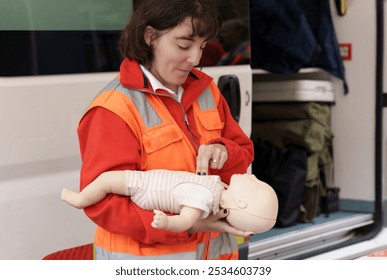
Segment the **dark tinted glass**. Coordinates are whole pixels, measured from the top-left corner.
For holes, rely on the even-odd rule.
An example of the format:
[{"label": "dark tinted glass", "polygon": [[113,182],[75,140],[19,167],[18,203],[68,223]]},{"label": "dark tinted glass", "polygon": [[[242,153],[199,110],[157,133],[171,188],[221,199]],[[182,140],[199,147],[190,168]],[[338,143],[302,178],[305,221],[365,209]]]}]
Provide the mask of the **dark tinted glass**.
[{"label": "dark tinted glass", "polygon": [[[128,17],[139,1],[118,0],[112,1],[98,0],[88,1],[68,0],[65,6],[61,0],[41,1],[30,1],[28,5],[23,0],[12,0],[5,4],[0,3],[0,76],[20,76],[118,71],[121,60],[121,56],[118,47],[118,39]],[[209,43],[204,51],[201,66],[231,65],[249,63],[250,55],[250,49],[248,23],[248,0],[218,0],[216,4],[224,21],[224,25],[218,41]]]}]

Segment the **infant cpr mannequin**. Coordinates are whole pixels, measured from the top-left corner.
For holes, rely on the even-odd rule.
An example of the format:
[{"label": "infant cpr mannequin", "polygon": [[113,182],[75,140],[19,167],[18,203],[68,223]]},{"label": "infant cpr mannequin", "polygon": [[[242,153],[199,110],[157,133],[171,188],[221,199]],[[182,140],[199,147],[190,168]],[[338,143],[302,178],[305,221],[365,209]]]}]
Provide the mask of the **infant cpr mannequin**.
[{"label": "infant cpr mannequin", "polygon": [[257,179],[254,175],[244,174],[234,174],[231,178],[230,184],[226,191],[223,192],[221,196],[220,206],[225,209],[228,209],[227,221],[234,227],[247,232],[262,233],[272,228],[276,222],[278,210],[278,199],[274,189],[264,182]]},{"label": "infant cpr mannequin", "polygon": [[[198,219],[207,217],[211,211],[214,215],[221,209],[227,209],[227,220],[232,226],[245,234],[260,233],[268,230],[275,225],[278,209],[278,201],[274,190],[267,184],[257,179],[254,175],[244,174],[233,174],[229,186],[220,181],[220,177],[216,175],[200,176],[190,172],[165,170],[137,171],[109,171],[102,174],[80,192],[75,192],[65,188],[62,190],[61,197],[65,202],[77,208],[84,208],[100,201],[109,193],[130,196],[132,201],[142,208],[154,212],[152,227],[177,232],[191,228]],[[171,216],[167,215],[163,211],[175,214]]]}]

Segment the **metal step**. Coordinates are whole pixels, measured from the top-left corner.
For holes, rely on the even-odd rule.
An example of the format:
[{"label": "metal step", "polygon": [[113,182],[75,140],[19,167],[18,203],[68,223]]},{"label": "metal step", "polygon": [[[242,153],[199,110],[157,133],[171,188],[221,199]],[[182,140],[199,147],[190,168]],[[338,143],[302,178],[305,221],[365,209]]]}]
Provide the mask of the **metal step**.
[{"label": "metal step", "polygon": [[297,259],[297,256],[299,256],[329,247],[351,239],[354,235],[354,230],[356,229],[374,223],[373,215],[368,213],[366,214],[356,214],[320,224],[311,224],[306,227],[287,231],[280,234],[254,241],[251,241],[248,245],[248,259],[253,260]]}]

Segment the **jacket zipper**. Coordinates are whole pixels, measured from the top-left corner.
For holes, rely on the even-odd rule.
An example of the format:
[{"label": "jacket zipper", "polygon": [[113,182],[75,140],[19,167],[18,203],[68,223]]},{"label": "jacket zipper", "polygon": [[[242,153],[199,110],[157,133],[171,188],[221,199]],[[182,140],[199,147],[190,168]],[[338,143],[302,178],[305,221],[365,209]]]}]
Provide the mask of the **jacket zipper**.
[{"label": "jacket zipper", "polygon": [[181,103],[179,103],[182,109],[183,115],[184,113],[184,118],[186,125],[187,128],[190,134],[192,141],[193,144],[196,151],[198,151],[198,147],[195,141],[195,140],[194,136],[198,137],[198,135],[197,135],[192,131],[189,123],[187,114],[185,113],[184,108]]}]

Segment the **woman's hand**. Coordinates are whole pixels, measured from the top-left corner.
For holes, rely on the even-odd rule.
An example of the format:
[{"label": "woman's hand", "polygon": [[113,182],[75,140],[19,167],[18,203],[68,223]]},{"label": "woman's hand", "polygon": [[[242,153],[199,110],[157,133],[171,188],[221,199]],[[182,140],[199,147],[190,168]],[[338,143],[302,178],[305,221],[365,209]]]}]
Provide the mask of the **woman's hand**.
[{"label": "woman's hand", "polygon": [[224,165],[228,158],[228,152],[226,147],[222,144],[212,144],[208,145],[201,145],[198,150],[198,155],[196,161],[196,172],[200,175],[208,175],[208,168],[215,169],[221,169]]},{"label": "woman's hand", "polygon": [[200,219],[188,230],[189,234],[200,232],[226,232],[232,234],[236,236],[242,236],[246,237],[251,236],[254,232],[245,232],[237,229],[230,225],[225,218],[227,217],[227,209],[222,209],[214,215],[210,215],[204,219]]}]

